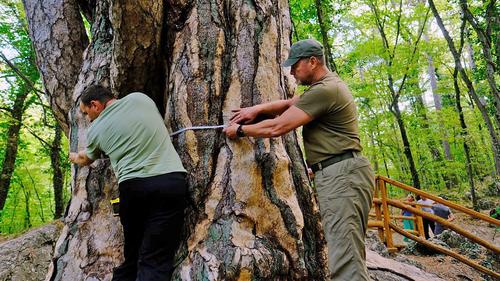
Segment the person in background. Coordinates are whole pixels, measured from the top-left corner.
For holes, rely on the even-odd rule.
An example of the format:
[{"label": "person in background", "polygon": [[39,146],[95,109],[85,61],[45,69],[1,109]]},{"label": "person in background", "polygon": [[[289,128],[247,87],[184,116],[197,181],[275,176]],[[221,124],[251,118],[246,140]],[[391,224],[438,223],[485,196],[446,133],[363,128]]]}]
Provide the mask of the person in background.
[{"label": "person in background", "polygon": [[[403,228],[406,230],[413,230],[415,229],[414,225],[414,221],[409,219],[403,219]],[[414,197],[412,194],[408,194],[405,201],[409,203],[411,203],[415,201]],[[402,215],[405,216],[413,216],[413,212],[412,214],[410,211],[402,209]],[[406,242],[408,242],[410,240],[406,237],[405,237],[402,239]]]},{"label": "person in background", "polygon": [[[421,195],[421,199],[416,202],[420,204],[425,206],[422,206],[422,210],[429,213],[434,214],[432,207],[434,203],[435,202],[431,200],[422,196]],[[434,230],[435,224],[434,226],[434,221],[424,218],[423,219],[423,223],[425,238],[428,239],[430,238],[429,228],[432,232]]]},{"label": "person in background", "polygon": [[[455,218],[450,208],[440,203],[436,202],[432,207],[434,214],[448,221],[453,221]],[[437,222],[435,222],[434,231],[433,230],[434,235],[438,235],[442,233],[446,228],[444,226]],[[447,197],[443,195],[438,196],[442,199],[447,200]]]}]

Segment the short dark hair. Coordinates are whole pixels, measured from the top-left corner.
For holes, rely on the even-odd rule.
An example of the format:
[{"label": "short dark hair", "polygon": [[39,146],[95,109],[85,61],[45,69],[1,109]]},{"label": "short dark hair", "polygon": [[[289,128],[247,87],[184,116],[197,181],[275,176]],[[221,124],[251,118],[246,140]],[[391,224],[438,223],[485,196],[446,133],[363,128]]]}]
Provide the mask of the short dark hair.
[{"label": "short dark hair", "polygon": [[81,102],[85,105],[88,106],[92,100],[96,100],[102,103],[105,103],[114,98],[114,97],[110,90],[100,85],[92,85],[88,87],[87,87],[82,93],[80,97]]}]

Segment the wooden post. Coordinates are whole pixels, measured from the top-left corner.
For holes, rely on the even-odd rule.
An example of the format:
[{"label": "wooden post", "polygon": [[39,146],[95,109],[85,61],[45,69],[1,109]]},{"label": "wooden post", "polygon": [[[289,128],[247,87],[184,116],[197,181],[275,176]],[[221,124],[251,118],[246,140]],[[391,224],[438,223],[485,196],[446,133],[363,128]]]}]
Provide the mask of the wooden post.
[{"label": "wooden post", "polygon": [[381,180],[380,179],[379,184],[379,185],[382,197],[382,205],[384,217],[383,216],[384,222],[384,231],[386,239],[386,245],[389,252],[393,252],[398,250],[394,246],[392,238],[392,231],[389,225],[390,223],[390,215],[388,206],[387,201],[387,191],[385,181]]},{"label": "wooden post", "polygon": [[[374,200],[374,204],[376,217],[376,220],[382,222],[382,214],[380,206],[380,203],[376,202],[379,200]],[[382,180],[378,178],[377,181],[377,183],[375,187],[374,196],[376,198],[380,198],[380,192],[379,194],[380,187],[379,187],[382,181]],[[378,227],[378,234],[380,239],[384,242],[384,231],[383,227]]]},{"label": "wooden post", "polygon": [[[416,218],[416,228],[418,232],[420,237],[424,237],[425,239],[425,234],[424,230],[423,219],[420,215],[414,214],[414,215]],[[419,205],[415,205],[416,209],[421,210],[421,207]]]}]

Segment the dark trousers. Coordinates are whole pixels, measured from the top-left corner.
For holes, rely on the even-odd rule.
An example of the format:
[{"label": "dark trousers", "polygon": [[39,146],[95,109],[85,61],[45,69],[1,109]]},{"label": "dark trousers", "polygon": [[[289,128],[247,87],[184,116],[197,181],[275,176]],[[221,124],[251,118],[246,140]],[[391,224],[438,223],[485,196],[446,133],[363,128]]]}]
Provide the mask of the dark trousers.
[{"label": "dark trousers", "polygon": [[428,239],[430,238],[429,232],[429,228],[433,231],[434,231],[435,225],[434,221],[423,218],[423,223],[425,238]]},{"label": "dark trousers", "polygon": [[125,181],[119,184],[120,196],[120,208],[119,213],[124,232],[124,252],[125,262],[114,270],[113,281],[163,281],[170,280],[174,267],[174,256],[181,239],[180,235],[182,231],[184,218],[184,210],[186,206],[187,186],[184,173],[177,172],[146,178],[136,178]]}]

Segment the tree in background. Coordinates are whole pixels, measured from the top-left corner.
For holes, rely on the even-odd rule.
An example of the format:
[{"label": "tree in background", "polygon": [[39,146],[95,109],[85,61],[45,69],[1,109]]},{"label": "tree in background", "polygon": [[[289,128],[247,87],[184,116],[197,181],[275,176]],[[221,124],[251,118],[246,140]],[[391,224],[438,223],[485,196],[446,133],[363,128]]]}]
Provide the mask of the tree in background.
[{"label": "tree in background", "polygon": [[[334,23],[335,32],[329,32],[329,42],[336,42],[335,53],[337,70],[350,86],[357,100],[360,111],[360,126],[365,155],[369,155],[376,169],[380,172],[405,182],[411,180],[411,170],[417,171],[422,187],[439,190],[444,187],[459,192],[463,191],[462,186],[468,185],[467,163],[463,145],[465,141],[456,110],[454,84],[450,66],[455,61],[446,42],[433,23],[433,14],[427,15],[428,2],[383,2],[349,1],[344,9],[332,9],[332,3],[325,0],[322,4],[324,17]],[[470,123],[467,141],[471,147],[471,166],[475,170],[474,177],[482,182],[491,174],[495,163],[490,155],[495,148],[487,143],[491,136],[480,109],[470,97],[468,89],[463,89],[466,85],[460,82],[459,86],[465,94],[461,99],[468,104],[463,109],[464,120]],[[291,1],[291,12],[294,24],[294,40],[312,37],[324,42],[321,30],[322,22],[318,20],[315,1]],[[476,31],[464,37],[470,42],[470,50],[477,49],[470,57],[476,61],[476,70],[464,69],[467,74],[476,79],[472,82],[480,86],[482,103],[492,117],[494,112],[493,96],[489,97],[485,62],[480,41]],[[467,1],[467,6],[483,31],[490,22],[491,43],[495,40],[494,33],[499,31],[494,24],[498,17],[485,16],[493,14],[491,1],[483,5],[476,1]],[[387,76],[393,76],[394,91],[397,95],[400,112],[407,136],[406,142],[400,137],[399,126],[394,124],[390,111],[393,102]],[[443,10],[450,11],[447,15],[447,21],[453,31],[452,38],[460,38],[460,22],[456,12],[463,10],[459,4],[440,1]],[[383,40],[376,24],[374,11],[378,12],[390,49],[385,53],[379,51],[383,49]],[[413,60],[406,60],[412,53],[420,27],[425,27]],[[405,147],[411,147],[414,169],[404,157]],[[391,58],[386,54],[394,54],[394,62],[389,68],[380,63]],[[404,87],[400,87],[405,71],[408,73]],[[429,17],[426,26],[421,25],[425,17]],[[491,50],[494,62],[496,51],[492,46]],[[383,169],[378,168],[379,164],[383,164]],[[403,11],[398,13],[401,4]],[[467,34],[468,27],[463,31]],[[437,143],[443,143],[442,148]]]},{"label": "tree in background", "polygon": [[11,61],[2,53],[0,53],[0,58],[6,67],[3,71],[3,82],[11,86],[2,93],[5,98],[2,103],[2,108],[8,120],[6,142],[3,155],[3,159],[0,177],[0,212],[4,208],[11,182],[12,176],[14,171],[18,149],[21,128],[23,121],[23,116],[26,109],[31,101],[28,99],[29,93],[35,90],[30,82],[38,80],[39,74],[36,68],[33,64],[34,60],[34,54],[31,47],[25,24],[17,14],[17,10],[14,3],[9,3],[3,7],[6,13],[3,16],[0,26],[1,37],[0,46],[5,47],[7,41],[15,55]]},{"label": "tree in background", "polygon": [[[0,89],[0,102],[2,106],[2,124],[5,129],[5,142],[0,142],[3,150],[0,154],[2,161],[2,166],[0,200],[2,215],[0,219],[0,232],[17,232],[29,226],[35,226],[50,220],[53,216],[57,218],[61,217],[64,207],[64,183],[67,164],[66,157],[61,145],[64,140],[55,130],[53,118],[50,108],[47,108],[44,93],[40,88],[39,80],[40,76],[35,63],[35,56],[28,33],[27,24],[20,1],[5,0],[0,2],[0,9],[3,13],[0,17],[0,84],[8,87]],[[51,176],[53,181],[52,192],[47,181]],[[50,131],[54,134],[52,146],[46,139],[51,138]],[[25,200],[17,200],[22,192]],[[44,165],[50,160],[52,168]],[[49,157],[51,149],[53,157]],[[35,166],[37,170],[30,168]]]}]

